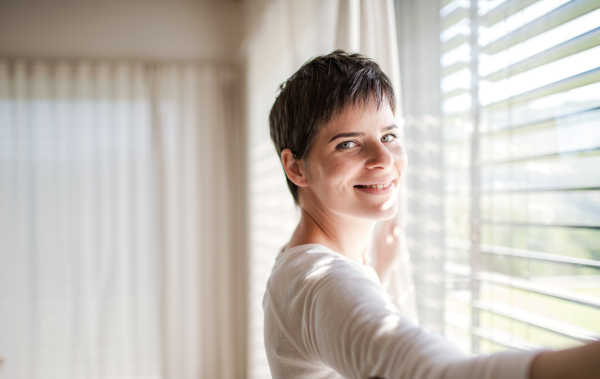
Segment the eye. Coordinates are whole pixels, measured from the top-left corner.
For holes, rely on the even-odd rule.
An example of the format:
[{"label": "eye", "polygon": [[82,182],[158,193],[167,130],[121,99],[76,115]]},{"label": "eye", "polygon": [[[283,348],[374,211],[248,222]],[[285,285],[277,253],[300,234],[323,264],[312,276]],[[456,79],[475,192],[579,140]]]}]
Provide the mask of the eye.
[{"label": "eye", "polygon": [[356,143],[352,141],[344,141],[337,145],[337,148],[342,149],[349,149],[356,146]]},{"label": "eye", "polygon": [[382,142],[390,142],[394,141],[397,137],[396,135],[392,134],[388,134],[384,136],[381,139]]}]

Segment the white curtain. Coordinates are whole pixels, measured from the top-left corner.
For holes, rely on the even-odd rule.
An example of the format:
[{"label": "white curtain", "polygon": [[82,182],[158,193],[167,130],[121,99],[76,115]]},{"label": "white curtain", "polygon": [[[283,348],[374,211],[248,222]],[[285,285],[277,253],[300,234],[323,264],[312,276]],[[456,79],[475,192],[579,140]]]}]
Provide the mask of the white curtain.
[{"label": "white curtain", "polygon": [[415,280],[417,304],[420,325],[435,333],[444,333],[444,254],[446,246],[446,239],[444,221],[444,173],[440,172],[445,158],[444,154],[440,103],[440,56],[439,3],[415,0],[396,0],[395,4],[399,22],[398,29],[402,82],[405,124],[406,148],[410,163],[407,177],[408,193],[407,216],[408,221],[407,234],[407,245],[410,250],[419,253],[413,255],[411,260]]},{"label": "white curtain", "polygon": [[[315,56],[329,53],[338,48],[354,52],[359,52],[376,59],[392,80],[396,91],[400,95],[400,82],[394,8],[392,0],[247,0],[246,4],[248,20],[248,34],[245,42],[247,71],[246,86],[249,156],[249,165],[250,301],[250,322],[249,361],[251,378],[264,378],[270,375],[264,351],[262,299],[266,283],[276,255],[291,235],[298,221],[299,213],[294,207],[293,200],[287,188],[283,171],[269,136],[268,125],[268,113],[275,99],[277,88],[307,60]],[[398,268],[389,291],[407,317],[416,320],[414,290],[407,251]],[[399,127],[403,125],[401,100],[398,96],[397,118]],[[406,202],[406,196],[401,195],[402,203]]]},{"label": "white curtain", "polygon": [[121,62],[65,62],[0,60],[0,360],[0,378],[167,378],[180,379],[206,377],[239,378],[246,374],[245,281],[246,250],[243,223],[245,216],[243,163],[244,149],[236,69],[194,64],[160,64]]}]

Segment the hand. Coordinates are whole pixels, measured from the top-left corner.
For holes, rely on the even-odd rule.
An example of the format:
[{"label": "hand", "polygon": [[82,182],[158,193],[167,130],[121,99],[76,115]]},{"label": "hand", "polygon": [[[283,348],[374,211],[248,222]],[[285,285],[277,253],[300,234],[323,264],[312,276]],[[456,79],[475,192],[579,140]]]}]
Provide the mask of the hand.
[{"label": "hand", "polygon": [[530,371],[530,379],[566,379],[570,378],[587,379],[596,379],[600,377],[600,341],[596,341],[585,345],[569,349],[557,351],[544,351],[538,354],[533,360]]},{"label": "hand", "polygon": [[383,222],[375,237],[375,248],[374,257],[376,262],[375,269],[379,276],[382,285],[386,287],[391,277],[395,265],[401,257],[403,248],[402,227],[401,220],[397,217]]}]

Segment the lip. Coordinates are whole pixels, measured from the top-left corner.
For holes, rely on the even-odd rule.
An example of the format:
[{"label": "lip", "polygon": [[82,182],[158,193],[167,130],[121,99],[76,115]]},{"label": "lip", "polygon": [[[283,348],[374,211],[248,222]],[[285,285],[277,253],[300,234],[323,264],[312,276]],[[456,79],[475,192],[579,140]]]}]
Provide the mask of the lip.
[{"label": "lip", "polygon": [[394,183],[395,179],[395,177],[390,177],[386,178],[376,179],[369,182],[363,183],[358,183],[357,185],[365,186],[374,185],[382,185],[390,182]]},{"label": "lip", "polygon": [[[390,184],[387,188],[377,189],[379,188],[374,188],[368,187],[370,188],[358,187],[352,187],[355,189],[369,194],[376,195],[382,195],[389,194],[393,192],[395,188],[395,183],[392,179]],[[387,181],[388,182],[379,183],[365,184],[363,185],[384,184],[391,181]]]}]

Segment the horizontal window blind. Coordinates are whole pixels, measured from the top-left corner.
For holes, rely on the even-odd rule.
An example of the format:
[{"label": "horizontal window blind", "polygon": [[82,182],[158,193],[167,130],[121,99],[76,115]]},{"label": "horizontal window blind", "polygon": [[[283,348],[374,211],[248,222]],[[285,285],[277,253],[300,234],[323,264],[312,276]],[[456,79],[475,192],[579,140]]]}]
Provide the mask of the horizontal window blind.
[{"label": "horizontal window blind", "polygon": [[441,102],[443,131],[446,256],[445,271],[444,334],[470,353],[477,354],[509,349],[564,348],[600,339],[600,0],[442,0],[440,4],[440,26]]}]

